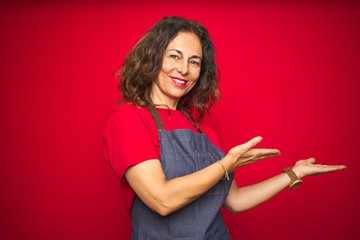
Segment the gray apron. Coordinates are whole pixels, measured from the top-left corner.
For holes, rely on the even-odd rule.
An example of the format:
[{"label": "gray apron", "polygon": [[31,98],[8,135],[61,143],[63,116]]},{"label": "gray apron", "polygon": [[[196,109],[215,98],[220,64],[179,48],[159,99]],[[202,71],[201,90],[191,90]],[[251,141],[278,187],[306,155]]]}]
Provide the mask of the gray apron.
[{"label": "gray apron", "polygon": [[[162,216],[149,208],[136,196],[131,210],[132,232],[130,239],[134,240],[143,239],[150,240],[154,239],[159,240],[175,239],[182,240],[195,240],[212,239],[221,240],[230,239],[230,235],[224,222],[220,210],[228,194],[234,176],[231,172],[229,181],[222,179],[213,187],[196,200],[182,208],[166,216]],[[160,161],[167,180],[187,175],[198,171],[210,165],[223,158],[225,155],[222,151],[209,141],[199,128],[195,121],[183,106],[178,107],[189,119],[200,133],[195,133],[191,130],[187,129],[182,129],[171,131],[166,131],[159,115],[155,107],[148,107],[158,130],[160,145]]]}]

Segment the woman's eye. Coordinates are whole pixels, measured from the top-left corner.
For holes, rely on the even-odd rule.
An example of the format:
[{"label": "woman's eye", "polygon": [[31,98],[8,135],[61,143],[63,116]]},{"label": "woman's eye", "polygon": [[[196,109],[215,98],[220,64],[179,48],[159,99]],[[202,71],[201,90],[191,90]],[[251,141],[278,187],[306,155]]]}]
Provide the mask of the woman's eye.
[{"label": "woman's eye", "polygon": [[196,66],[200,66],[200,63],[196,61],[192,60],[190,63]]},{"label": "woman's eye", "polygon": [[176,59],[180,58],[176,55],[170,55],[170,58]]}]

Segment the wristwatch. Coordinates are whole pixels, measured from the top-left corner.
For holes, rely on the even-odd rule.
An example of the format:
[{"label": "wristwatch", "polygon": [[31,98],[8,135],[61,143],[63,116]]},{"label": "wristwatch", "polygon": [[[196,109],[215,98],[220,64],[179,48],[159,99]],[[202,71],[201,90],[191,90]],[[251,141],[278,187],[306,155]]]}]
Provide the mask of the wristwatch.
[{"label": "wristwatch", "polygon": [[289,184],[289,188],[292,190],[296,189],[297,188],[302,184],[302,180],[298,177],[292,169],[293,168],[289,167],[283,170],[283,173],[285,173],[290,177],[291,181]]}]

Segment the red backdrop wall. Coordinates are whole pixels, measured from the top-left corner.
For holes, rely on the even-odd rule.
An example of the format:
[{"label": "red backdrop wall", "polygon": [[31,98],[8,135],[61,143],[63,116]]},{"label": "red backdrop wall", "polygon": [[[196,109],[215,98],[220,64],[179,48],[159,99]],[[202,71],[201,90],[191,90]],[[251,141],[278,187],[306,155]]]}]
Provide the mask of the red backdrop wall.
[{"label": "red backdrop wall", "polygon": [[129,3],[109,2],[70,2],[49,4],[37,1],[31,3],[17,2],[2,4],[0,10],[0,96],[1,102],[0,139],[1,239],[128,239],[131,231],[130,221],[123,207],[117,178],[103,160],[102,131],[107,117],[119,97],[112,72],[118,69],[127,53],[148,28],[164,16],[178,15],[198,21],[207,27],[217,49],[217,60],[221,73],[220,85],[223,100],[212,109],[210,118],[205,119],[216,132],[225,151],[260,134],[264,139],[260,147],[273,147],[281,150],[281,156],[256,163],[237,170],[236,179],[239,185],[252,184],[280,173],[283,168],[294,165],[294,161],[314,156],[319,163],[346,164],[349,169],[326,175],[305,178],[303,186],[295,191],[286,190],[268,202],[244,213],[233,215],[224,211],[225,220],[233,239],[357,239],[359,232],[359,189],[358,184],[359,160],[359,107],[360,5],[347,1],[304,1],[295,3],[260,1],[255,2],[215,1],[198,1],[171,2],[163,1],[154,3],[138,2]]}]

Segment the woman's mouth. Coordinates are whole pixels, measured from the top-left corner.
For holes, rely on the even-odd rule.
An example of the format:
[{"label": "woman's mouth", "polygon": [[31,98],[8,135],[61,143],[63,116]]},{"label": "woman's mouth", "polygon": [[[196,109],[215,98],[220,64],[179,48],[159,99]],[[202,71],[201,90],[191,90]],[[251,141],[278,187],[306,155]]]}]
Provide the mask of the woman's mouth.
[{"label": "woman's mouth", "polygon": [[171,77],[171,78],[175,85],[182,87],[184,87],[188,81],[187,80],[175,77]]}]

